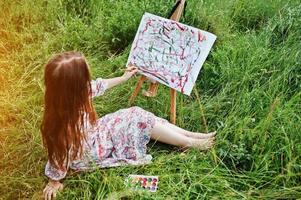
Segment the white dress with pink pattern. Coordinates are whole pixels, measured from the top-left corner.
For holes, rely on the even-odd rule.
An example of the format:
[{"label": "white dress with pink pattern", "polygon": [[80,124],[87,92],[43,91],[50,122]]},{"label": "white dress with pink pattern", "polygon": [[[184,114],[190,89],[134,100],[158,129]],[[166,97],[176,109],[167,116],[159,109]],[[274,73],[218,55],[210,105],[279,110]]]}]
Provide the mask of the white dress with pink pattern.
[{"label": "white dress with pink pattern", "polygon": [[[146,145],[150,139],[150,132],[156,122],[166,123],[166,120],[155,116],[155,115],[138,107],[130,107],[130,108],[118,110],[118,111],[99,118],[94,126],[91,125],[87,122],[85,130],[86,140],[83,144],[83,155],[80,159],[69,161],[68,167],[75,170],[89,170],[97,168],[114,167],[124,165],[141,165],[151,163],[152,156],[146,153]],[[99,78],[91,82],[92,92],[92,98],[103,95],[108,86],[104,79]],[[62,179],[66,176],[67,170],[65,171],[59,170],[55,168],[47,161],[45,172],[46,176],[53,180],[58,180]]]}]

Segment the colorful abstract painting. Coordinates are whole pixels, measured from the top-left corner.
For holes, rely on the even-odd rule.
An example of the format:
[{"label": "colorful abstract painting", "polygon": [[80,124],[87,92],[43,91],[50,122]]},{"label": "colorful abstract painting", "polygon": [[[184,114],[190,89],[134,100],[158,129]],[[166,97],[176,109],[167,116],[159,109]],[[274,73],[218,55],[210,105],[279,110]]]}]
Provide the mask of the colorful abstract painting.
[{"label": "colorful abstract painting", "polygon": [[129,55],[128,62],[136,65],[139,69],[140,73],[150,78],[177,90],[189,96],[190,94],[201,68],[216,38],[216,36],[208,32],[200,30],[190,26],[171,20],[147,13],[145,13],[142,18]]}]

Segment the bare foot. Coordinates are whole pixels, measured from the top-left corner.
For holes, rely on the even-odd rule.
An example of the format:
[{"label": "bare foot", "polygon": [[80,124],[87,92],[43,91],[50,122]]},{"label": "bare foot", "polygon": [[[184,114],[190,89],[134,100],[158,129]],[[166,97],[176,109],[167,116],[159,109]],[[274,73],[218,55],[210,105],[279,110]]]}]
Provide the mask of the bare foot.
[{"label": "bare foot", "polygon": [[184,134],[187,136],[193,138],[200,139],[204,139],[211,138],[215,137],[216,133],[216,131],[208,133],[204,133],[190,132]]},{"label": "bare foot", "polygon": [[211,148],[214,144],[214,139],[216,138],[212,137],[211,138],[201,139],[191,139],[191,145],[187,146],[190,148],[196,148],[200,150],[207,150]]}]

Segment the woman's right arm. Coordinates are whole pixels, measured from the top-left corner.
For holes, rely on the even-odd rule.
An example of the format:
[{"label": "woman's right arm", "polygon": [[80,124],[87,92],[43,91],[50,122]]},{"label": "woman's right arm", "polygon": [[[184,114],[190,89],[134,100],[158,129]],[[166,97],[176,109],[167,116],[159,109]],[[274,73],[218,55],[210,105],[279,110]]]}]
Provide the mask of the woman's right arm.
[{"label": "woman's right arm", "polygon": [[92,98],[103,95],[106,90],[118,85],[126,81],[131,78],[134,74],[136,74],[138,70],[137,67],[131,64],[130,64],[125,71],[125,72],[122,76],[108,79],[98,78],[96,80],[92,80],[91,83],[92,95],[91,93]]},{"label": "woman's right arm", "polygon": [[131,64],[127,67],[127,68],[122,76],[109,79],[104,79],[107,83],[107,88],[109,89],[118,85],[121,84],[129,79],[138,72],[138,71],[137,67]]}]

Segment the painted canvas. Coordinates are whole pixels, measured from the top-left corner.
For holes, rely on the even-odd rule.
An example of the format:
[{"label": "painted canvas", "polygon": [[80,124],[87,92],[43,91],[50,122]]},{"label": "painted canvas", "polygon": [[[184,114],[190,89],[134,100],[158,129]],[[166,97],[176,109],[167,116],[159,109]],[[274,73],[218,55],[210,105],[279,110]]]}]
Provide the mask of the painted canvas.
[{"label": "painted canvas", "polygon": [[171,20],[160,17],[149,13],[145,13],[142,18],[132,46],[130,54],[128,59],[128,63],[134,63],[138,68],[140,73],[150,78],[177,90],[189,96],[190,94],[201,68],[216,38],[214,34]]}]

